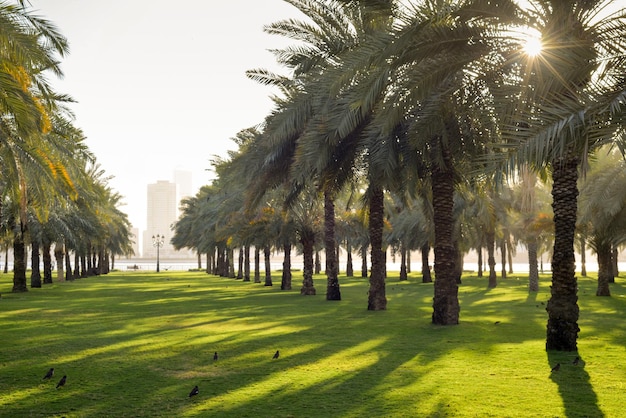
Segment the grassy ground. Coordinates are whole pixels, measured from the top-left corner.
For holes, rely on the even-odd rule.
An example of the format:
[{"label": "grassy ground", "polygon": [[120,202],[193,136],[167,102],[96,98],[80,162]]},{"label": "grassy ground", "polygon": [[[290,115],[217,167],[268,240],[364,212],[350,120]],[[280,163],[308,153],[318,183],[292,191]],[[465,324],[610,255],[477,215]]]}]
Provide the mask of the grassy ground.
[{"label": "grassy ground", "polygon": [[[460,288],[461,325],[441,328],[430,324],[433,287],[414,278],[402,283],[392,272],[387,283],[388,311],[367,312],[367,280],[340,278],[343,301],[325,301],[325,279],[316,277],[318,296],[300,297],[301,278],[296,274],[293,291],[281,291],[278,284],[271,288],[196,272],[122,273],[50,285],[21,294],[11,294],[11,276],[0,275],[0,417],[362,417],[622,417],[626,377],[625,286],[619,283],[612,286],[612,298],[596,298],[594,279],[579,279],[580,329],[578,353],[546,353],[544,347],[549,278],[544,276],[540,293],[528,295],[525,277],[509,277],[492,290],[486,289],[487,278],[465,277]],[[41,379],[51,366],[56,372],[50,382]],[[57,390],[54,386],[64,374],[68,384]],[[190,399],[187,393],[197,384],[201,393]],[[577,354],[583,361],[577,366],[570,364]],[[549,371],[559,361],[562,365],[558,373]],[[281,357],[271,359],[277,349]],[[216,350],[220,359],[212,360]]]}]

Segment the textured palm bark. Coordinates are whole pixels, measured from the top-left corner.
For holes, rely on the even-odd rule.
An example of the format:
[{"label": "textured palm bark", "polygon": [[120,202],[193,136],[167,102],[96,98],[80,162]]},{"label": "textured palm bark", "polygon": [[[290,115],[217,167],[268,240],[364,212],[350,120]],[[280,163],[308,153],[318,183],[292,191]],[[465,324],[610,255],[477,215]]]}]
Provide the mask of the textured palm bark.
[{"label": "textured palm bark", "polygon": [[346,276],[349,277],[353,277],[354,275],[353,261],[352,254],[352,247],[349,240],[348,240],[346,244],[346,258],[347,256],[346,265]]},{"label": "textured palm bark", "polygon": [[71,260],[69,252],[64,253],[65,271],[65,280],[70,281],[74,280],[74,278],[71,264],[70,260]]},{"label": "textured palm bark", "polygon": [[478,246],[480,247],[477,250],[477,265],[478,263],[477,277],[482,278],[483,276],[483,255],[482,246]]},{"label": "textured palm bark", "polygon": [[21,231],[16,233],[15,233],[13,242],[14,260],[13,283],[12,293],[26,292],[28,291],[26,277],[25,245],[24,239],[24,235]]},{"label": "textured palm bark", "polygon": [[387,304],[385,284],[385,259],[383,249],[383,242],[382,238],[384,223],[384,195],[382,189],[376,188],[372,193],[369,208],[369,231],[371,247],[371,261],[370,284],[368,296],[368,310],[385,310]]},{"label": "textured palm bark", "polygon": [[598,284],[596,294],[598,296],[611,296],[610,291],[609,284],[613,278],[612,255],[611,244],[602,244],[597,246],[596,250],[598,265]]},{"label": "textured palm bark", "polygon": [[537,254],[538,248],[537,239],[534,237],[528,239],[527,246],[528,255],[529,271],[529,291],[534,292],[538,292],[539,288],[538,256]]},{"label": "textured palm bark", "polygon": [[400,275],[399,280],[403,281],[408,279],[407,274],[407,251],[404,246],[403,244],[401,250],[401,258]]},{"label": "textured palm bark", "polygon": [[291,290],[292,288],[291,260],[291,244],[285,243],[283,247],[284,255],[283,267],[281,285],[281,290]]},{"label": "textured palm bark", "polygon": [[435,260],[434,268],[435,274],[432,322],[439,325],[451,325],[458,324],[460,308],[458,298],[458,287],[456,273],[456,251],[453,241],[453,211],[454,179],[450,157],[444,151],[444,161],[443,166],[438,165],[433,167],[431,178],[433,201],[435,240],[434,248]]},{"label": "textured palm bark", "polygon": [[42,286],[40,266],[40,248],[39,243],[34,240],[31,244],[31,288],[41,288]]},{"label": "textured palm bark", "polygon": [[335,217],[334,202],[329,192],[324,192],[324,199],[325,202],[324,209],[325,249],[326,259],[326,265],[327,285],[326,300],[341,300],[340,288],[338,278],[338,267],[335,250],[336,245],[335,236]]},{"label": "textured palm bark", "polygon": [[495,267],[496,263],[495,258],[495,232],[491,231],[486,233],[487,237],[488,264],[489,268],[488,288],[495,288],[497,285],[497,277]]},{"label": "textured palm bark", "polygon": [[227,273],[227,277],[232,278],[236,278],[235,266],[234,261],[234,248],[229,248],[226,252],[227,256],[227,264],[228,268]]},{"label": "textured palm bark", "polygon": [[430,247],[428,242],[421,247],[422,267],[422,283],[431,283],[432,281],[431,271],[429,263],[429,259]]},{"label": "textured palm bark", "polygon": [[52,266],[51,247],[50,243],[45,243],[44,241],[42,255],[44,272],[43,283],[46,284],[53,284],[52,275]]},{"label": "textured palm bark", "polygon": [[64,255],[63,244],[58,242],[55,245],[54,253],[57,270],[57,282],[61,282],[65,281],[64,274],[64,266],[63,261]]},{"label": "textured palm bark", "polygon": [[504,280],[507,276],[506,264],[507,260],[507,249],[506,240],[503,239],[500,246],[501,250],[501,276]]},{"label": "textured palm bark", "polygon": [[237,279],[243,279],[244,275],[243,268],[244,270],[244,249],[243,247],[239,247],[238,258]]},{"label": "textured palm bark", "polygon": [[265,281],[264,286],[273,286],[271,272],[271,249],[269,246],[265,246],[264,249],[264,255],[265,277]]},{"label": "textured palm bark", "polygon": [[259,247],[255,247],[254,260],[255,265],[254,270],[254,283],[261,283],[260,276],[260,249]]},{"label": "textured palm bark", "polygon": [[303,260],[304,264],[303,275],[303,285],[300,291],[301,295],[315,295],[316,293],[313,280],[314,258],[314,245],[315,239],[313,231],[309,234],[302,234],[300,241],[303,247]]},{"label": "textured palm bark", "polygon": [[248,282],[251,280],[250,273],[250,246],[251,245],[247,244],[244,247],[244,272],[243,281]]},{"label": "textured palm bark", "polygon": [[361,277],[363,278],[367,278],[368,276],[367,252],[367,246],[365,245],[361,247],[361,257],[362,261],[361,266]]},{"label": "textured palm bark", "polygon": [[578,191],[577,187],[578,173],[577,169],[579,161],[576,157],[571,156],[552,162],[552,169],[553,187],[552,187],[554,222],[555,229],[552,265],[552,277],[551,296],[546,309],[548,313],[546,350],[573,351],[577,350],[577,335],[580,330],[577,323],[579,315],[579,308],[577,304],[577,280],[575,274],[574,236],[577,216],[577,201]]}]

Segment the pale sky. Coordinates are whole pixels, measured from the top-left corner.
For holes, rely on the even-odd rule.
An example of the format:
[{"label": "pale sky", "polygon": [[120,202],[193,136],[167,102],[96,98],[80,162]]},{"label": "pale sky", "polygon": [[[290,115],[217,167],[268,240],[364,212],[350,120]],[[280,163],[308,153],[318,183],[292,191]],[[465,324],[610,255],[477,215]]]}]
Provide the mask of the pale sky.
[{"label": "pale sky", "polygon": [[122,209],[136,228],[146,229],[147,184],[162,180],[172,181],[175,169],[192,171],[194,192],[202,185],[209,183],[212,176],[207,170],[214,155],[224,156],[236,146],[231,140],[240,130],[259,124],[271,109],[270,95],[276,91],[245,78],[245,70],[257,68],[277,69],[273,55],[267,50],[287,44],[285,40],[263,33],[262,26],[287,17],[299,16],[297,10],[282,0],[188,0],[181,2],[158,0],[30,0],[31,7],[39,15],[55,23],[70,43],[70,53],[62,62],[64,80],[51,80],[57,91],[71,95],[78,103],[71,105],[76,117],[76,126],[83,130],[87,138],[86,142],[107,174],[114,176],[109,185],[124,197],[125,205]]}]

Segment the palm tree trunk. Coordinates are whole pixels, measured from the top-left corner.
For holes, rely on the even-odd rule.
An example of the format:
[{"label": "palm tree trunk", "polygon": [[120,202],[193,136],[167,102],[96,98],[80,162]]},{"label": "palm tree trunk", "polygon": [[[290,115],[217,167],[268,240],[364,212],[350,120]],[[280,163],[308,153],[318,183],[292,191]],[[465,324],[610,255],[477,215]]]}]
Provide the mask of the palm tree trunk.
[{"label": "palm tree trunk", "polygon": [[527,245],[528,256],[529,270],[529,292],[538,292],[539,288],[538,256],[537,253],[538,246],[536,237],[532,236],[534,237],[529,238]]},{"label": "palm tree trunk", "polygon": [[260,248],[257,246],[255,246],[255,252],[254,259],[255,263],[254,274],[254,283],[261,283],[260,276]]},{"label": "palm tree trunk", "polygon": [[548,316],[546,346],[546,350],[573,351],[577,350],[577,335],[580,330],[577,323],[579,315],[579,308],[577,304],[577,281],[575,273],[574,238],[577,214],[577,202],[578,158],[570,156],[552,162],[552,171],[553,185],[552,189],[554,221],[554,241],[552,265],[552,278],[551,297],[547,305]]},{"label": "palm tree trunk", "polygon": [[507,250],[506,239],[503,238],[501,242],[501,276],[503,279],[507,277],[506,262],[507,264]]},{"label": "palm tree trunk", "polygon": [[42,286],[40,267],[40,250],[39,243],[34,239],[30,247],[32,248],[31,253],[31,288],[41,288]]},{"label": "palm tree trunk", "polygon": [[385,310],[387,302],[385,290],[385,271],[384,269],[385,259],[383,251],[383,242],[382,238],[384,223],[384,194],[382,189],[375,187],[371,194],[369,209],[369,231],[371,247],[371,265],[370,284],[368,296],[368,310]]},{"label": "palm tree trunk", "polygon": [[400,275],[399,280],[407,280],[407,258],[406,256],[407,252],[403,244],[401,250],[401,260]]},{"label": "palm tree trunk", "polygon": [[368,276],[367,252],[367,247],[368,246],[364,245],[361,248],[361,257],[362,261],[361,268],[361,277],[363,278],[367,278]]},{"label": "palm tree trunk", "polygon": [[303,247],[303,260],[304,264],[303,277],[303,285],[301,289],[301,295],[315,295],[316,293],[313,280],[314,258],[314,249],[315,237],[312,231],[309,233],[301,233],[301,243]]},{"label": "palm tree trunk", "polygon": [[611,296],[610,291],[609,284],[613,276],[612,257],[612,253],[611,244],[599,244],[596,249],[598,265],[598,285],[596,293],[596,296]]},{"label": "palm tree trunk", "polygon": [[265,281],[264,286],[273,286],[271,274],[271,259],[270,261],[271,253],[271,249],[269,245],[265,245],[267,246],[264,246],[264,255],[265,277]]},{"label": "palm tree trunk", "polygon": [[53,284],[52,275],[52,266],[51,247],[50,243],[44,242],[43,245],[43,253],[42,255],[44,272],[43,283],[46,284]]},{"label": "palm tree trunk", "polygon": [[234,264],[234,248],[233,248],[229,246],[227,250],[226,251],[228,261],[227,266],[228,264],[228,277],[231,278],[236,278],[236,276]]},{"label": "palm tree trunk", "polygon": [[340,261],[339,263],[340,257],[340,246],[337,244],[335,247],[335,257],[337,268],[337,275],[341,274],[340,273]]},{"label": "palm tree trunk", "polygon": [[243,279],[243,275],[244,275],[243,271],[244,259],[244,249],[240,245],[239,249],[238,258],[238,262],[237,279]]},{"label": "palm tree trunk", "polygon": [[406,251],[406,268],[407,274],[410,274],[411,272],[411,251],[412,250],[408,249]]},{"label": "palm tree trunk", "polygon": [[65,265],[65,276],[66,280],[73,281],[74,277],[73,276],[73,272],[71,264],[71,260],[70,255],[68,250],[64,255]]},{"label": "palm tree trunk", "polygon": [[510,274],[514,274],[513,265],[513,255],[512,257],[513,251],[513,245],[510,240],[510,236],[509,238],[506,242],[507,250],[507,255],[509,267],[508,273]]},{"label": "palm tree trunk", "polygon": [[55,261],[57,270],[57,281],[62,282],[64,281],[64,251],[63,244],[58,241],[55,245],[54,253],[55,257]]},{"label": "palm tree trunk", "polygon": [[478,270],[477,271],[477,277],[482,278],[483,276],[483,268],[482,263],[483,265],[483,259],[482,246],[479,246],[477,250],[477,266]]},{"label": "palm tree trunk", "polygon": [[458,287],[456,273],[456,252],[453,240],[453,230],[454,220],[453,216],[454,176],[451,159],[449,151],[444,148],[442,152],[443,163],[434,165],[432,169],[431,182],[433,202],[435,241],[434,247],[435,261],[434,267],[435,273],[433,306],[432,323],[440,325],[451,325],[458,324],[460,308],[458,298]]},{"label": "palm tree trunk", "polygon": [[346,265],[346,276],[348,277],[352,277],[354,276],[353,263],[352,256],[351,251],[352,253],[352,247],[349,240],[347,240],[346,245],[346,258],[347,256]]},{"label": "palm tree trunk", "polygon": [[281,290],[292,290],[291,260],[291,244],[285,243],[283,247],[284,253],[283,269],[282,274],[281,286]]},{"label": "palm tree trunk", "polygon": [[432,283],[431,269],[429,263],[429,259],[430,247],[428,243],[426,243],[421,247],[422,263],[422,283]]},{"label": "palm tree trunk", "polygon": [[76,279],[80,278],[80,257],[78,251],[75,251],[74,254],[74,269],[73,278]]},{"label": "palm tree trunk", "polygon": [[487,242],[488,260],[489,269],[488,288],[495,288],[497,285],[497,277],[495,269],[495,234],[492,230],[486,233]]},{"label": "palm tree trunk", "polygon": [[338,269],[335,248],[335,217],[334,202],[329,191],[325,191],[324,196],[324,219],[325,241],[326,268],[327,282],[326,300],[341,300],[341,296],[338,278]]},{"label": "palm tree trunk", "polygon": [[80,264],[81,266],[81,270],[80,277],[84,277],[83,278],[88,276],[87,267],[87,258],[85,254],[82,254],[81,256],[81,260]]},{"label": "palm tree trunk", "polygon": [[26,277],[26,267],[25,252],[24,233],[20,231],[14,234],[13,246],[14,256],[13,283],[12,293],[28,292]]},{"label": "palm tree trunk", "polygon": [[250,246],[249,244],[245,244],[244,249],[244,272],[243,281],[245,282],[249,282],[251,278],[250,275]]}]

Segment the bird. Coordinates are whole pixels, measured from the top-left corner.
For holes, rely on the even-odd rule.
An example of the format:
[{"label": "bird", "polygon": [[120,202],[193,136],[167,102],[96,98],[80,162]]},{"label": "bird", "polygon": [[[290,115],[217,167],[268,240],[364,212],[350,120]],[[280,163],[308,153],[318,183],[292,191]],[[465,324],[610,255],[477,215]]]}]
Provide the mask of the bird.
[{"label": "bird", "polygon": [[189,396],[190,398],[198,394],[199,393],[199,389],[197,385],[195,386],[194,387],[189,394]]},{"label": "bird", "polygon": [[561,367],[560,363],[557,363],[553,368],[552,366],[551,372],[556,372],[560,370],[560,365]]},{"label": "bird", "polygon": [[278,359],[279,357],[279,350],[277,350],[273,356],[273,359]]},{"label": "bird", "polygon": [[57,385],[56,388],[57,390],[60,387],[64,386],[66,382],[67,377],[65,374],[60,380]]},{"label": "bird", "polygon": [[213,358],[213,360],[218,360],[218,354],[219,353],[215,352]]},{"label": "bird", "polygon": [[50,368],[46,374],[43,378],[43,380],[48,379],[49,379],[53,376],[54,372],[54,368]]},{"label": "bird", "polygon": [[496,325],[500,324],[500,321],[495,321],[494,324]]},{"label": "bird", "polygon": [[580,357],[577,356],[573,361],[572,364],[576,366],[578,365],[580,361]]}]

